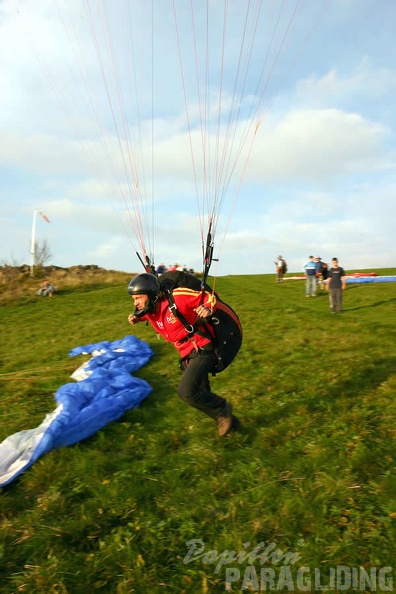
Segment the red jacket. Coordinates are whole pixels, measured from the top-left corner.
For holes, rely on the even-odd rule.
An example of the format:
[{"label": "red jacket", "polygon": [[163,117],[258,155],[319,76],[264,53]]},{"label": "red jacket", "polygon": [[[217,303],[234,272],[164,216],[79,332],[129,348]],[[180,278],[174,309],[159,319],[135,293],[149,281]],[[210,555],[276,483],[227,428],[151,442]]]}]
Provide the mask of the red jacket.
[{"label": "red jacket", "polygon": [[[159,312],[146,314],[139,319],[142,321],[149,321],[155,330],[169,342],[173,343],[182,358],[188,356],[196,347],[202,347],[210,343],[210,339],[196,334],[189,335],[183,323],[170,311],[168,301],[165,296],[159,303]],[[193,325],[197,322],[197,313],[193,310],[202,304],[202,292],[182,287],[178,287],[172,291],[173,297],[178,310],[187,321]],[[204,295],[203,305],[211,308],[213,312],[216,310],[216,296],[206,291]],[[186,336],[191,338],[185,341]]]}]

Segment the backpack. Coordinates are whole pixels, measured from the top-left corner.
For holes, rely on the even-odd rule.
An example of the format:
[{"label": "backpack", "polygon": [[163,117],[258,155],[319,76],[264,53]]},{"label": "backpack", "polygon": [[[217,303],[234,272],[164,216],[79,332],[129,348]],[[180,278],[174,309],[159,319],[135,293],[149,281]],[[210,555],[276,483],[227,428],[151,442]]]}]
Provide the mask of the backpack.
[{"label": "backpack", "polygon": [[287,272],[287,264],[285,260],[282,260],[282,274],[288,273]]},{"label": "backpack", "polygon": [[[215,313],[206,321],[198,326],[194,331],[202,336],[210,338],[212,342],[216,358],[215,364],[212,370],[212,375],[219,373],[228,367],[239,351],[242,343],[242,327],[239,318],[233,309],[227,304],[219,298],[218,294],[214,292],[217,303],[217,308]],[[160,284],[161,290],[165,295],[173,312],[185,326],[190,328],[190,325],[178,311],[175,307],[172,291],[176,287],[184,287],[199,291],[201,290],[201,281],[196,277],[190,274],[179,271],[173,271],[162,274],[158,279]],[[205,290],[212,293],[213,291],[211,287],[205,283]]]}]

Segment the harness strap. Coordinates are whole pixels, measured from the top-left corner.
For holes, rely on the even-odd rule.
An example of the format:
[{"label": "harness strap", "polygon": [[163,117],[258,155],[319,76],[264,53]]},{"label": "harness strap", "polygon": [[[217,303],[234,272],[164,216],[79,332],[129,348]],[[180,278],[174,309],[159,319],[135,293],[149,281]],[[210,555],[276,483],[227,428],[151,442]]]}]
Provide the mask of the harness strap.
[{"label": "harness strap", "polygon": [[195,330],[194,326],[188,322],[184,316],[180,313],[177,307],[171,290],[167,289],[165,292],[165,296],[167,297],[168,302],[170,311],[181,321],[185,328],[188,334],[194,334]]},{"label": "harness strap", "polygon": [[[183,325],[189,335],[183,339],[177,342],[183,343],[190,339],[194,344],[194,348],[198,349],[194,341],[193,341],[192,337],[193,333],[202,337],[210,339],[212,343],[214,339],[212,335],[209,330],[203,331],[197,328],[186,320],[186,319],[183,315],[178,309],[176,304],[171,290],[167,289],[164,293],[168,301],[170,310],[179,320]],[[204,322],[202,326],[206,325]]]}]

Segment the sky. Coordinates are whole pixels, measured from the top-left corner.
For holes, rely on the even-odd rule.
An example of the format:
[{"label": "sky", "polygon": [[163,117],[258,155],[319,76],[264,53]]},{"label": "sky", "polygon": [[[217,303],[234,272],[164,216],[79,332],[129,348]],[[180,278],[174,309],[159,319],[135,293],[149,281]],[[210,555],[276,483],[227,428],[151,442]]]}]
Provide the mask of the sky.
[{"label": "sky", "polygon": [[[346,270],[395,268],[396,172],[396,45],[394,41],[396,10],[395,0],[284,0],[252,0],[247,13],[248,0],[195,0],[191,4],[182,0],[105,0],[104,4],[91,0],[0,0],[0,198],[1,204],[0,265],[30,264],[32,233],[37,243],[47,242],[52,256],[50,264],[62,267],[92,264],[108,269],[134,273],[144,271],[135,252],[148,253],[155,263],[176,264],[202,270],[203,247],[211,220],[214,245],[213,275],[274,273],[274,261],[280,254],[287,260],[289,271],[301,272],[310,254],[329,262],[335,255]],[[291,18],[298,3],[300,10]]]}]

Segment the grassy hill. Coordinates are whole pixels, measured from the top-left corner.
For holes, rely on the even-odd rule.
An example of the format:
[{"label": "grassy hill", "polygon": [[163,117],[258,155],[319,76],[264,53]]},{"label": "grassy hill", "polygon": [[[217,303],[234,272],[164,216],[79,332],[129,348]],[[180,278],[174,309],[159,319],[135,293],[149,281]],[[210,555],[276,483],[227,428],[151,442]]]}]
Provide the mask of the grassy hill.
[{"label": "grassy hill", "polygon": [[[74,347],[103,340],[112,341],[131,333],[149,342],[156,354],[136,375],[149,381],[154,391],[140,406],[81,443],[48,453],[0,493],[0,591],[4,594],[20,592],[47,594],[126,593],[218,593],[238,590],[251,583],[250,591],[320,591],[319,586],[333,585],[332,591],[371,591],[369,577],[380,592],[380,569],[386,591],[394,591],[388,579],[395,558],[396,532],[395,392],[396,388],[395,322],[396,298],[394,282],[346,286],[343,316],[331,315],[325,292],[306,300],[303,281],[293,280],[277,285],[274,275],[232,276],[217,279],[216,290],[239,314],[245,331],[242,352],[228,370],[212,379],[212,389],[230,399],[244,429],[222,440],[217,437],[214,422],[180,402],[175,392],[180,378],[175,348],[157,339],[152,329],[142,324],[132,328],[126,320],[133,307],[125,289],[131,275],[120,273],[85,274],[73,284],[65,274],[53,298],[36,297],[37,280],[14,280],[11,294],[4,286],[1,293],[2,347],[0,370],[0,441],[19,430],[35,428],[55,406],[53,395],[87,357],[68,359],[68,352]],[[377,274],[395,274],[394,268]]]}]

